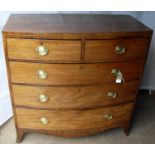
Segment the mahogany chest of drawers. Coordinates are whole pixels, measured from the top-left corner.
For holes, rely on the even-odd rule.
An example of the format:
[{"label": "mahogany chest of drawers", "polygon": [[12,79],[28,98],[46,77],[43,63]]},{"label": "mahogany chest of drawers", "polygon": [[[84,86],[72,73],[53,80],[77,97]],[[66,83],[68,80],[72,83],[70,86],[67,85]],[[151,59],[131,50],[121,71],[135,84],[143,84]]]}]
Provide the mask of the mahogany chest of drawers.
[{"label": "mahogany chest of drawers", "polygon": [[85,136],[93,134],[117,127],[122,127],[127,135],[136,99],[137,93],[143,73],[143,70],[152,34],[152,30],[130,16],[124,15],[113,15],[63,14],[59,15],[53,14],[43,14],[45,15],[34,14],[30,15],[11,15],[3,30],[3,35],[5,52],[8,71],[8,76],[14,114],[14,118],[17,132],[17,142],[21,141],[24,134],[30,132],[38,132],[67,137],[72,137]]}]

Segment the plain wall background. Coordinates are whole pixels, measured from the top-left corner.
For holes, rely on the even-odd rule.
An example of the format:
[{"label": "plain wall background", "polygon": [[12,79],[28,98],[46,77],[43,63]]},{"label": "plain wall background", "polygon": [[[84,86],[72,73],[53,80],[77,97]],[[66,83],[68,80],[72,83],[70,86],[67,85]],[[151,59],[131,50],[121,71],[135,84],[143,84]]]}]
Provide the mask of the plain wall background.
[{"label": "plain wall background", "polygon": [[[0,125],[6,120],[10,117],[12,116],[11,105],[10,97],[9,92],[7,79],[6,70],[5,60],[4,56],[2,39],[1,32],[0,34],[0,114],[3,114],[2,116],[0,115]],[[143,11],[137,12],[139,11],[132,11],[134,12],[128,11],[110,11],[96,12],[92,11],[86,12],[64,12],[59,11],[55,12],[0,12],[0,33],[11,13],[56,13],[87,13],[94,14],[92,13],[99,14],[126,14],[130,15],[134,17],[148,26],[155,31],[155,12],[147,11],[148,12]],[[155,58],[155,35],[153,35],[151,44],[147,60],[144,72],[143,81],[142,79],[141,88],[144,89],[150,89],[155,90],[155,64],[154,66]]]}]

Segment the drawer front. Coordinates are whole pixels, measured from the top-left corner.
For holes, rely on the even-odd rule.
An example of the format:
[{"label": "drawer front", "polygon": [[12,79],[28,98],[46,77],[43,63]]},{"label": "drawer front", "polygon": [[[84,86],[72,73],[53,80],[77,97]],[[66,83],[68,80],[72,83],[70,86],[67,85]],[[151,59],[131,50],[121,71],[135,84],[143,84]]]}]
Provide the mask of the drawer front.
[{"label": "drawer front", "polygon": [[129,120],[133,109],[134,104],[132,103],[127,103],[129,104],[124,104],[122,105],[103,108],[86,110],[42,110],[32,109],[16,108],[17,121],[19,129],[20,128],[38,129],[53,130],[71,130],[82,129],[95,128],[114,125],[114,124],[118,124],[125,121]]},{"label": "drawer front", "polygon": [[134,101],[136,96],[137,90],[139,85],[139,81],[134,81],[129,83],[121,84],[119,85],[115,84],[108,86],[96,86],[74,87],[41,87],[29,86],[13,85],[13,89],[14,101],[16,106],[23,106],[35,108],[41,108],[62,109],[79,109],[90,108],[108,105],[111,105],[125,102]]},{"label": "drawer front", "polygon": [[96,40],[98,41],[92,40],[86,41],[85,52],[85,60],[94,60],[98,61],[115,60],[123,60],[141,58],[145,58],[145,56],[146,56],[149,44],[149,40],[145,39],[124,39],[120,40],[101,40],[103,41]]},{"label": "drawer front", "polygon": [[96,84],[101,83],[105,84],[110,83],[115,83],[116,79],[116,76],[111,73],[113,69],[118,69],[122,72],[125,82],[136,80],[140,78],[142,74],[144,62],[143,60],[137,60],[135,61],[108,63],[84,64],[42,64],[36,63],[14,62],[10,62],[11,76],[11,78],[12,82],[17,83],[37,84],[56,85],[62,84],[67,85],[75,85],[82,84],[80,85],[92,84]]},{"label": "drawer front", "polygon": [[7,39],[8,51],[8,57],[11,59],[15,59],[34,60],[47,60],[51,61],[68,60],[80,60],[81,50],[81,41],[77,41],[57,40],[44,40],[26,39]]}]

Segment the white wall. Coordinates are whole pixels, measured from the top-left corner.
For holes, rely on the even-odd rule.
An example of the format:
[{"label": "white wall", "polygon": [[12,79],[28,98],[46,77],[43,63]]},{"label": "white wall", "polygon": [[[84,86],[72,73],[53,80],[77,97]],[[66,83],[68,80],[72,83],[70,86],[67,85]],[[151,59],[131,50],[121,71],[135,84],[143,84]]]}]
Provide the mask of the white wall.
[{"label": "white wall", "polygon": [[[0,125],[1,125],[12,116],[12,112],[10,96],[8,86],[6,70],[5,59],[3,49],[2,34],[0,33]],[[9,16],[9,14],[7,13],[0,13],[0,31],[1,33],[2,28],[4,25]]]},{"label": "white wall", "polygon": [[[7,80],[6,72],[4,55],[3,51],[2,42],[1,33],[0,34],[0,125],[7,119],[12,115],[10,98],[9,95]],[[153,38],[150,49],[146,65],[143,80],[141,86],[141,88],[146,89],[154,89],[155,91],[155,67],[154,63],[155,57],[155,35],[153,35]],[[136,18],[141,21],[145,24],[151,28],[155,30],[155,21],[154,23],[155,16],[155,12],[135,12],[137,11],[129,12],[130,11],[124,12],[110,12],[112,11],[104,12],[95,12],[89,11],[91,12],[73,12],[76,13],[101,13],[106,14],[104,13],[113,14],[128,14]],[[0,31],[0,33],[2,28],[5,24],[8,18],[11,13],[20,13],[18,12],[0,12]],[[24,13],[67,13],[65,12],[21,12]],[[74,13],[72,12],[66,12],[69,13]],[[3,116],[2,114],[3,112]]]}]

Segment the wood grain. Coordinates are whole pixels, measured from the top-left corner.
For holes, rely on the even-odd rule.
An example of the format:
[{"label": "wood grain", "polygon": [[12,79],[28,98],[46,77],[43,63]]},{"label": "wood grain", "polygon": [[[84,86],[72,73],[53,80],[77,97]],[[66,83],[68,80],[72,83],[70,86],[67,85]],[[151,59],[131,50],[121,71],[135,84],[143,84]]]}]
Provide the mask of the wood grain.
[{"label": "wood grain", "polygon": [[11,79],[10,68],[8,59],[7,46],[7,38],[3,33],[3,41],[4,51],[6,64],[7,74],[8,82],[9,86],[10,96],[12,104],[12,110],[14,117],[13,116],[16,130],[16,132],[18,138],[18,134],[20,134],[18,131],[18,127],[16,113],[15,109],[14,98],[12,88]]},{"label": "wood grain", "polygon": [[[14,62],[10,62],[11,74],[11,78],[13,83],[21,83],[32,84],[53,85],[81,85],[94,84],[103,83],[101,84],[115,83],[115,78],[116,77],[111,74],[111,70],[114,68],[119,68],[123,74],[123,76],[126,82],[138,79],[141,77],[142,73],[142,69],[144,64],[144,60],[138,60],[134,61],[122,62],[111,63],[107,63],[87,64],[42,64],[36,63]],[[48,73],[48,77],[44,80],[39,78],[36,74],[36,72],[41,69]]]},{"label": "wood grain", "polygon": [[[129,120],[133,107],[134,103],[129,103],[127,104],[126,104],[115,106],[110,107],[102,108],[87,110],[40,110],[30,109],[20,108],[16,108],[17,117],[17,121],[19,125],[19,128],[40,129],[53,130],[61,130],[65,132],[65,130],[74,130],[83,129],[100,128],[98,127],[109,126],[109,128],[111,124],[116,124]],[[45,125],[38,121],[42,117],[46,117],[49,121],[49,123]],[[112,120],[107,120],[103,117],[107,114],[109,114],[113,116]]]},{"label": "wood grain", "polygon": [[[81,50],[81,41],[73,40],[74,41],[68,40],[48,40],[22,39],[9,38],[8,40],[7,38],[8,50],[8,57],[11,59],[16,59],[35,60],[47,60],[51,61],[64,60],[72,60],[72,61],[76,60],[80,60]],[[44,56],[39,56],[36,52],[36,48],[41,44],[48,48],[48,54]]]},{"label": "wood grain", "polygon": [[[75,137],[91,135],[106,130],[117,127],[122,127],[128,136],[130,122],[138,90],[138,86],[141,80],[151,38],[153,31],[146,26],[130,16],[124,15],[88,15],[76,14],[52,15],[48,14],[40,15],[11,15],[3,30],[4,46],[8,72],[9,85],[13,108],[15,124],[17,133],[17,142],[20,142],[25,134],[29,132],[38,132],[67,137]],[[112,68],[117,68],[121,70],[126,83],[119,84],[115,84],[115,78],[111,73]],[[35,48],[41,44],[48,46],[49,52],[47,56],[41,57],[35,55]],[[115,55],[114,48],[118,44],[124,45],[127,51],[122,55]],[[37,101],[37,97],[40,93],[47,94],[49,98],[48,102],[43,104]],[[40,80],[36,74],[39,69],[43,69],[48,73],[48,77],[44,80]],[[107,99],[106,95],[108,91],[117,91],[117,97],[114,99]],[[47,117],[49,122],[46,126],[37,121],[41,117]],[[104,119],[105,114],[113,114],[113,119],[108,121]]]},{"label": "wood grain", "polygon": [[[102,61],[115,60],[119,60],[117,61],[132,59],[140,58],[144,59],[147,53],[149,43],[149,39],[121,39],[117,40],[90,40],[86,41],[85,50],[85,56],[84,54],[85,60],[98,60]],[[120,55],[115,52],[115,47],[120,45],[123,46],[125,49],[125,53],[124,53]]]},{"label": "wood grain", "polygon": [[[139,81],[128,82],[130,83],[120,84],[115,84],[103,86],[102,85],[96,86],[74,87],[39,87],[31,86],[13,85],[13,92],[15,104],[17,106],[22,106],[31,108],[48,109],[82,109],[98,107],[105,106],[114,105],[135,100],[137,90],[139,85]],[[49,99],[47,102],[43,103],[39,101],[39,95],[42,94],[47,95]],[[107,97],[108,92],[109,92],[114,90],[117,94],[116,98],[111,98]]]},{"label": "wood grain", "polygon": [[9,19],[3,30],[3,33],[9,37],[31,38],[58,39],[79,39],[83,38],[92,39],[104,39],[117,38],[150,37],[152,33],[152,30],[132,17],[128,15],[111,15],[95,14],[97,15],[89,14],[27,14],[29,15],[23,14],[13,14]]}]

